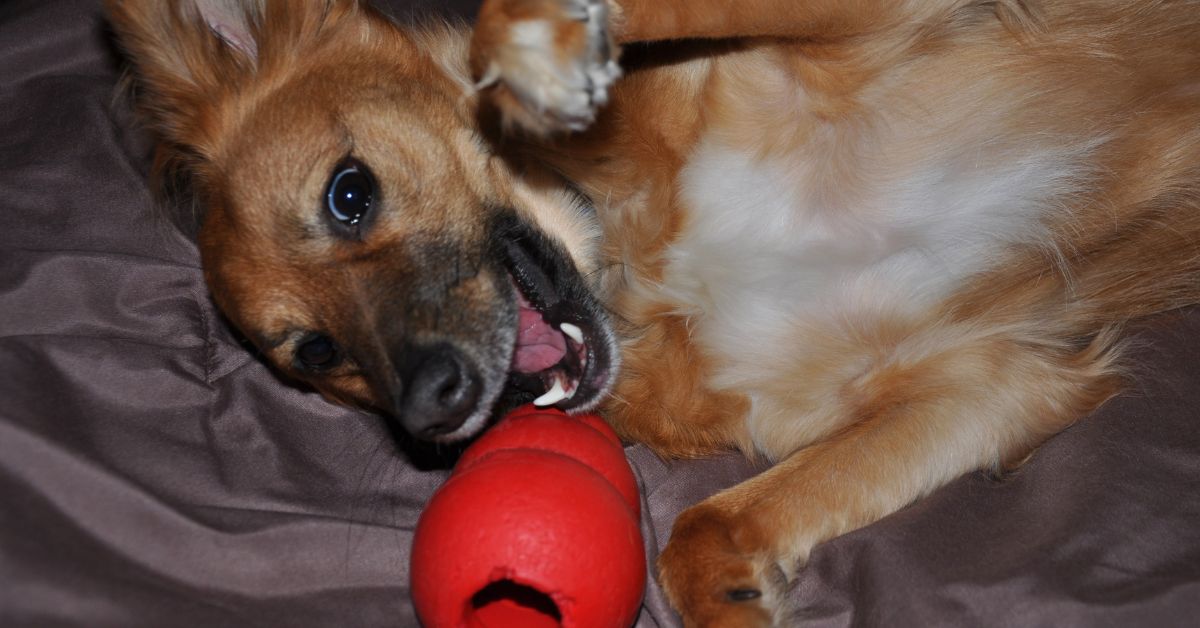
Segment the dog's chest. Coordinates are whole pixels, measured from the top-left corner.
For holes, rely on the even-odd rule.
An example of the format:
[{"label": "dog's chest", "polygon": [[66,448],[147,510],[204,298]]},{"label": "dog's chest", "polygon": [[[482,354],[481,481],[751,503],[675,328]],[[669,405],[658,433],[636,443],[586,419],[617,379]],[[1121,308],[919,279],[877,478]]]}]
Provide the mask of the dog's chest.
[{"label": "dog's chest", "polygon": [[[1056,200],[1078,189],[1087,176],[1083,164],[1092,144],[1085,141],[1051,143],[1024,140],[983,123],[974,125],[958,123],[979,113],[959,108],[937,120],[921,121],[881,112],[877,118],[844,125],[822,125],[786,150],[769,152],[729,142],[737,130],[711,128],[697,144],[676,180],[685,224],[669,250],[660,294],[688,318],[696,341],[728,368],[716,378],[733,386],[744,366],[779,361],[779,356],[804,354],[806,333],[835,328],[838,321],[917,315],[936,306],[973,276],[995,265],[1014,246],[1053,246],[1045,219],[1061,207]],[[803,98],[797,98],[791,116],[805,116]]]}]

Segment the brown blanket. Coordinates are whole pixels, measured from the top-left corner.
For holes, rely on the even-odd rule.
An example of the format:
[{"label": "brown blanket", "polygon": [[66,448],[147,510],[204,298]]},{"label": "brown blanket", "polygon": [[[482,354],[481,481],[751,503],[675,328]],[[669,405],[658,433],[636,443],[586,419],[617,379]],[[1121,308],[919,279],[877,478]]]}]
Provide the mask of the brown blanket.
[{"label": "brown blanket", "polygon": [[[229,332],[207,298],[193,244],[154,207],[145,183],[149,143],[113,92],[119,70],[95,0],[5,0],[0,3],[0,626],[416,626],[407,592],[409,544],[422,504],[446,474],[420,456],[403,452],[378,418],[338,407],[280,380]],[[1196,625],[1200,607],[1200,311],[1155,320],[1138,333],[1138,376],[1131,391],[1045,446],[1021,471],[1001,481],[973,474],[878,524],[820,546],[793,586],[797,625]],[[663,546],[678,510],[755,472],[737,456],[669,464],[634,445],[627,452],[643,483],[648,554]],[[678,622],[652,584],[638,626],[676,626]],[[452,13],[473,3],[389,2],[398,19],[434,8]]]}]

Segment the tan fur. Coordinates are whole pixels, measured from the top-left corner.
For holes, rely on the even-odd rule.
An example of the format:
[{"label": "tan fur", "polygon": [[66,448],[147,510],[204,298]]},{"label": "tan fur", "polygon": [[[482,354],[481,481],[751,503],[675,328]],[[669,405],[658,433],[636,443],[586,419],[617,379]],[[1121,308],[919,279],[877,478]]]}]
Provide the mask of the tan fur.
[{"label": "tan fur", "polygon": [[[514,24],[542,19],[549,26],[559,68],[582,61],[592,32],[567,14],[584,0],[488,0],[467,55],[464,32],[402,35],[340,0],[319,16],[287,17],[268,1],[262,28],[289,33],[305,55],[265,49],[257,78],[234,91],[223,77],[245,72],[245,64],[200,36],[181,47],[217,64],[172,57],[150,33],[179,30],[179,24],[147,24],[131,2],[109,2],[123,40],[141,66],[152,117],[168,141],[189,157],[211,211],[201,240],[213,293],[242,329],[270,340],[305,316],[323,317],[341,334],[365,326],[336,304],[356,298],[335,289],[381,273],[402,282],[429,282],[403,270],[426,266],[393,246],[426,231],[477,244],[477,199],[515,203],[566,246],[614,314],[625,367],[604,413],[620,432],[672,456],[696,456],[732,446],[778,462],[772,469],[683,513],[659,562],[662,585],[689,627],[786,624],[785,583],[819,542],[873,522],[969,471],[1007,467],[1121,390],[1120,329],[1129,320],[1197,302],[1200,292],[1200,16],[1193,3],[1086,1],[642,0],[609,1],[609,37],[620,43],[686,39],[690,42],[628,48],[623,78],[587,133],[564,135],[555,102],[533,102],[512,86],[532,78],[510,36]],[[887,297],[871,290],[841,306],[772,321],[780,345],[749,360],[719,321],[729,297],[757,276],[696,283],[721,271],[684,256],[702,222],[694,190],[684,187],[697,155],[715,144],[751,163],[791,166],[820,224],[869,238],[871,221],[943,155],[964,155],[964,174],[983,177],[1011,166],[1019,155],[1049,155],[1028,176],[994,179],[1017,188],[1051,168],[1063,171],[1029,197],[1048,206],[1004,224],[1025,227],[989,251],[973,271],[930,302]],[[286,197],[242,198],[237,189],[312,197],[347,135],[324,115],[329,83],[273,80],[275,67],[299,64],[318,77],[338,65],[334,105],[365,153],[400,151],[378,175],[393,196],[421,189],[406,220],[389,223],[379,251],[300,244],[270,214]],[[565,197],[546,186],[547,170],[566,178],[597,204],[600,242],[575,215],[555,216]],[[333,397],[373,405],[363,372],[348,369],[316,384]],[[465,312],[493,301],[500,281],[485,274],[457,285]],[[480,149],[492,115],[526,130]],[[161,68],[183,64],[203,90],[182,87]],[[481,102],[464,86],[484,78]],[[906,250],[882,234],[880,251]],[[290,348],[276,346],[283,369]]]}]

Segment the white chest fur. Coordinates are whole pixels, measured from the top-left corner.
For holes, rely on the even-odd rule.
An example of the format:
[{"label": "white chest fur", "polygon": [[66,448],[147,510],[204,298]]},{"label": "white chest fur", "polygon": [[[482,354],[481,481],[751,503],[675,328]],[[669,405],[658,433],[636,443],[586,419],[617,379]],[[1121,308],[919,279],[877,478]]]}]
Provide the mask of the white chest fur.
[{"label": "white chest fur", "polygon": [[678,180],[688,220],[670,251],[661,293],[690,319],[695,340],[722,365],[711,384],[743,391],[757,404],[756,384],[780,364],[804,358],[807,334],[838,333],[844,322],[912,315],[935,306],[974,275],[995,265],[1009,247],[1024,245],[1053,247],[1046,218],[1066,211],[1061,201],[1086,182],[1085,157],[1099,141],[1022,141],[1021,137],[989,138],[990,126],[955,125],[952,121],[930,129],[907,123],[885,125],[889,132],[851,136],[832,129],[787,153],[764,157],[727,145],[711,134],[699,143]]}]

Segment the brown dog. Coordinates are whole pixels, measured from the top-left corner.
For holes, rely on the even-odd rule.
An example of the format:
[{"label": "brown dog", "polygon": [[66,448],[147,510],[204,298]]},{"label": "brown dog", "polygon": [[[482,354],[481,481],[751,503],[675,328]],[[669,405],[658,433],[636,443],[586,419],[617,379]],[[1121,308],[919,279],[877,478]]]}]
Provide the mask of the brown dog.
[{"label": "brown dog", "polygon": [[[174,163],[185,168],[206,211],[199,242],[212,295],[234,323],[283,371],[342,401],[381,410],[421,437],[453,442],[479,433],[496,410],[528,399],[574,411],[599,407],[620,431],[671,456],[696,456],[731,446],[778,462],[771,470],[684,512],[659,563],[661,582],[688,625],[749,626],[785,623],[783,590],[816,543],[874,521],[970,470],[1012,464],[1119,390],[1120,326],[1130,319],[1195,302],[1200,291],[1200,14],[1194,3],[1092,0],[739,0],[487,0],[474,33],[451,27],[407,32],[353,0],[108,0],[114,24],[138,71],[142,103]],[[628,48],[625,78],[614,61],[619,44],[687,40]]]}]

